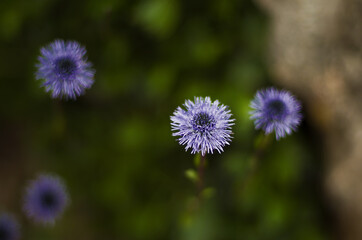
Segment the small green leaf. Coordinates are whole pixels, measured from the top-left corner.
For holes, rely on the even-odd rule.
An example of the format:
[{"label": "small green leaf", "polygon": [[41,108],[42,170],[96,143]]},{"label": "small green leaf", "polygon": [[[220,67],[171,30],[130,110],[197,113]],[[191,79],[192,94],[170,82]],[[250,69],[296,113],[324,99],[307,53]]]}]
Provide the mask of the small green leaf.
[{"label": "small green leaf", "polygon": [[196,154],[195,155],[194,160],[194,164],[196,168],[199,167],[201,160],[201,155],[202,154],[198,153]]},{"label": "small green leaf", "polygon": [[262,144],[263,140],[265,137],[264,133],[262,132],[260,133],[256,136],[256,137],[254,141],[254,148],[258,149]]},{"label": "small green leaf", "polygon": [[205,188],[202,192],[201,194],[203,198],[208,199],[214,196],[216,192],[215,188],[209,187],[207,188]]},{"label": "small green leaf", "polygon": [[189,169],[185,171],[185,174],[186,178],[187,178],[193,182],[197,182],[198,181],[198,177],[197,172],[193,169]]}]

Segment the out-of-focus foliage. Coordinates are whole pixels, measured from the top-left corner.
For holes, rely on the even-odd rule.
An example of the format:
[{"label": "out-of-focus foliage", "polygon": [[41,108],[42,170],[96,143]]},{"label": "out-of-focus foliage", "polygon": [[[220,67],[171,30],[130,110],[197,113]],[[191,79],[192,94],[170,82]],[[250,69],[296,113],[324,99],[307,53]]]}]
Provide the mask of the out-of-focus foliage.
[{"label": "out-of-focus foliage", "polygon": [[[272,85],[267,73],[266,54],[268,19],[251,1],[138,0],[133,1],[119,0],[62,1],[58,0],[2,0],[0,4],[0,192],[0,208],[15,212],[23,224],[22,233],[24,239],[137,239],[158,240],[162,239],[197,240],[229,239],[258,240],[268,239],[319,240],[327,238],[318,179],[320,166],[305,126],[297,133],[279,142],[273,142],[258,166],[255,175],[245,181],[254,147],[254,140],[257,134],[249,117],[249,103],[258,88]],[[184,151],[171,134],[169,117],[178,105],[195,96],[208,96],[230,106],[236,120],[233,143],[220,155],[209,156],[206,172],[206,185],[214,188],[199,210],[194,209],[195,186],[185,176],[185,171],[193,167],[193,155]],[[35,63],[41,47],[58,38],[78,41],[87,48],[89,61],[93,62],[96,73],[95,85],[76,101],[52,100],[34,79]],[[71,205],[53,228],[38,227],[25,218],[21,212],[23,189],[27,181],[43,171],[55,173],[63,177],[70,192]]]}]

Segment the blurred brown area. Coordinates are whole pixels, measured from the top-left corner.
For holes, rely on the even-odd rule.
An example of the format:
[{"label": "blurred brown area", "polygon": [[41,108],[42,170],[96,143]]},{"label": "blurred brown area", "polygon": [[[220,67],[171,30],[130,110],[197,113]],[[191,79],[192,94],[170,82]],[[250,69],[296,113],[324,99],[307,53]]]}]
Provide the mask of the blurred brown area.
[{"label": "blurred brown area", "polygon": [[328,200],[337,217],[338,233],[338,239],[362,239],[362,192],[360,188],[362,181],[362,91],[362,0],[256,0],[267,11],[271,19],[271,29],[269,35],[269,53],[271,70],[276,78],[282,85],[295,91],[308,105],[304,108],[312,118],[316,127],[322,131],[326,171],[325,176],[325,187]]}]

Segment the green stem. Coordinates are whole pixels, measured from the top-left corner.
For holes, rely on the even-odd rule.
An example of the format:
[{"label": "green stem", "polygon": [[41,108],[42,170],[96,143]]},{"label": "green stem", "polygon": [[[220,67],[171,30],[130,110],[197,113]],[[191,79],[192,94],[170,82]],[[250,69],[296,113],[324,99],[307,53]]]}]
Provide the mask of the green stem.
[{"label": "green stem", "polygon": [[271,143],[272,138],[272,134],[266,135],[265,136],[262,132],[258,137],[257,142],[255,146],[254,152],[251,158],[249,168],[244,180],[244,184],[243,185],[245,186],[255,173],[259,167],[260,161],[264,156],[266,150],[267,150]]},{"label": "green stem", "polygon": [[264,133],[261,133],[258,138],[260,139],[257,143],[255,147],[254,153],[253,153],[250,165],[250,169],[252,172],[256,170],[259,164],[261,158],[262,159],[264,156],[265,152],[269,146],[271,142],[272,134],[264,135]]},{"label": "green stem", "polygon": [[205,155],[201,155],[200,162],[197,169],[198,173],[197,191],[197,195],[200,199],[200,196],[203,190],[204,184],[204,171],[206,159],[206,153]]}]

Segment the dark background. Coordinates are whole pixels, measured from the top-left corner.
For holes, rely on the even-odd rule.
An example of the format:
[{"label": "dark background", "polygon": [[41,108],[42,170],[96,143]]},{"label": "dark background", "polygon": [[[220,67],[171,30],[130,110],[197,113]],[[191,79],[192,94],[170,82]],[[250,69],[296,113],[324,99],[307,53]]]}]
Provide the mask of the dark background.
[{"label": "dark background", "polygon": [[[318,135],[309,125],[308,115],[304,117],[304,121],[298,132],[278,142],[274,140],[259,161],[258,167],[251,177],[247,178],[258,134],[249,118],[249,103],[258,89],[275,85],[269,73],[266,54],[269,19],[252,1],[242,0],[219,1],[168,0],[122,1],[110,0],[68,1],[46,0],[2,0],[0,7],[0,209],[15,214],[21,223],[22,239],[131,239],[173,239],[198,240],[229,239],[257,240],[270,239],[316,240],[329,239],[329,212],[324,203],[320,177],[323,171]],[[195,96],[208,96],[229,106],[235,119],[234,138],[223,154],[209,156],[206,171],[206,186],[214,188],[214,195],[204,201],[200,208],[194,209],[195,185],[185,177],[184,171],[193,167],[193,156],[171,136],[170,116],[177,107]],[[35,80],[36,63],[40,48],[56,39],[75,40],[87,48],[89,61],[93,63],[96,72],[94,86],[75,101],[53,100],[40,86],[41,82]],[[53,227],[38,226],[22,214],[22,200],[27,183],[43,172],[57,174],[63,178],[69,190],[71,204]]]}]

